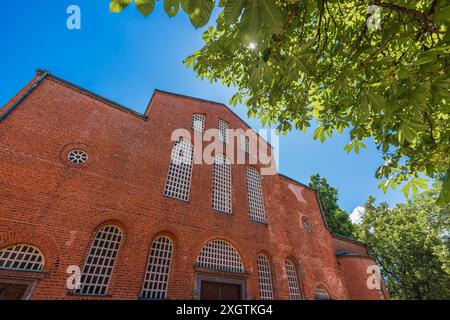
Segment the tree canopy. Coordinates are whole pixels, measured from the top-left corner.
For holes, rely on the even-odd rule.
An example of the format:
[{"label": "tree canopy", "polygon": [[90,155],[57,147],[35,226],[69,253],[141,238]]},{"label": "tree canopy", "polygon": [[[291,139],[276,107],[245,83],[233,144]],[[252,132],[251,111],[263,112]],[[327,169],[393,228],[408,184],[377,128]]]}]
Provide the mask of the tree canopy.
[{"label": "tree canopy", "polygon": [[[384,164],[375,170],[376,177],[381,180],[379,185],[384,191],[404,183],[402,190],[406,196],[427,188],[428,177],[443,176],[443,188],[438,203],[450,203],[450,113],[449,44],[450,0],[349,0],[345,1],[333,0],[218,0],[219,13],[214,25],[203,33],[204,46],[185,60],[185,64],[193,69],[199,77],[221,82],[237,89],[229,104],[246,103],[249,117],[258,117],[264,125],[275,126],[283,134],[293,129],[304,130],[314,125],[314,138],[323,142],[337,132],[348,132],[350,140],[344,150],[356,153],[365,146],[364,139],[373,139],[384,159]],[[181,7],[196,28],[209,23],[216,0],[164,0],[164,9],[170,17],[176,15]],[[134,0],[138,8],[144,15],[151,14],[156,0]],[[132,0],[110,0],[110,11],[119,12],[129,5]]]},{"label": "tree canopy", "polygon": [[382,275],[385,280],[391,295],[398,299],[450,299],[450,205],[438,206],[434,205],[441,189],[437,187],[411,199],[405,204],[400,204],[393,208],[389,208],[387,203],[383,203],[377,206],[374,198],[369,198],[365,206],[365,211],[361,223],[355,227],[357,238],[368,244],[369,253],[373,255],[380,266]]},{"label": "tree canopy", "polygon": [[333,187],[334,186],[329,185],[326,179],[321,177],[320,174],[314,174],[310,178],[309,186],[315,189],[318,193],[324,213],[327,224],[331,231],[338,234],[349,237],[353,236],[354,227],[351,221],[348,213],[341,209],[338,204],[338,190]]}]

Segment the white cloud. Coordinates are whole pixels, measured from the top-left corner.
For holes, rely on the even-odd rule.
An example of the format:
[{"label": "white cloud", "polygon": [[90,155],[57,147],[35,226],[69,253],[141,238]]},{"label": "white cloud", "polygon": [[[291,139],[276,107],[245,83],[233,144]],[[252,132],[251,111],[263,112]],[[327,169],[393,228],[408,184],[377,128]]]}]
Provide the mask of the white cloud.
[{"label": "white cloud", "polygon": [[350,216],[352,223],[357,224],[359,224],[361,221],[363,215],[365,211],[364,207],[357,206],[359,207],[354,208]]}]

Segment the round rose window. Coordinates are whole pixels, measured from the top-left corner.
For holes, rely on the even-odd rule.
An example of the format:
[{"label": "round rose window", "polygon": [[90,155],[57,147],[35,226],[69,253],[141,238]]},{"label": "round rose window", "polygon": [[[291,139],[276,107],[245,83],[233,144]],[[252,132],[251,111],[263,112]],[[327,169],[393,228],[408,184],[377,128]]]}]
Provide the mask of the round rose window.
[{"label": "round rose window", "polygon": [[80,150],[73,150],[68,153],[68,160],[75,164],[82,164],[88,161],[88,154],[84,151]]}]

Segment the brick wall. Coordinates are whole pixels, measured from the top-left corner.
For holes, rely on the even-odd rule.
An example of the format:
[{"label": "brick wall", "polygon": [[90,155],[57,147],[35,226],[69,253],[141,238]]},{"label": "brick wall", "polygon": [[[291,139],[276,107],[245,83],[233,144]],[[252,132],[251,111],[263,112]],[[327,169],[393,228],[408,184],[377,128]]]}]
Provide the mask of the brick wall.
[{"label": "brick wall", "polygon": [[[288,257],[296,264],[303,293],[309,299],[313,299],[316,286],[320,284],[326,287],[332,297],[338,299],[359,298],[345,288],[354,279],[343,271],[349,263],[336,260],[332,234],[325,226],[315,191],[281,175],[263,176],[262,183],[268,224],[257,223],[249,219],[246,183],[246,165],[232,165],[233,214],[229,215],[212,210],[211,205],[212,182],[212,165],[194,165],[189,202],[185,202],[162,196],[173,143],[170,136],[176,127],[190,130],[192,113],[206,114],[205,128],[217,128],[218,118],[228,121],[230,129],[247,129],[247,125],[222,104],[156,91],[145,114],[139,115],[52,76],[48,76],[0,125],[0,248],[17,243],[30,243],[41,249],[45,257],[45,270],[49,273],[39,282],[33,293],[32,299],[79,299],[80,297],[68,294],[66,287],[66,268],[70,265],[83,266],[94,232],[104,224],[115,223],[123,229],[124,238],[105,299],[137,299],[141,290],[151,242],[157,235],[166,234],[174,241],[174,253],[168,289],[168,299],[189,299],[193,297],[196,257],[203,246],[211,239],[223,239],[231,243],[240,253],[247,275],[247,299],[259,299],[256,257],[262,251],[270,258],[275,299],[290,299],[284,261]],[[89,160],[85,166],[77,167],[67,161],[67,151],[80,148],[88,152]],[[308,232],[303,226],[302,217],[308,217],[314,231]]]}]

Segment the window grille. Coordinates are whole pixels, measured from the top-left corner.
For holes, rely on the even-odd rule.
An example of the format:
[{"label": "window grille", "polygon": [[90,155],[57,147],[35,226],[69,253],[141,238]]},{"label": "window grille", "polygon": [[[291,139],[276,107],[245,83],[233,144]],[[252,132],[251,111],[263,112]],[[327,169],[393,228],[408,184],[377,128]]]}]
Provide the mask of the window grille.
[{"label": "window grille", "polygon": [[247,167],[247,191],[248,195],[249,211],[250,219],[258,222],[265,223],[266,221],[264,205],[260,175],[256,169],[252,167]]},{"label": "window grille", "polygon": [[193,151],[193,147],[191,143],[181,138],[180,140],[176,141],[173,148],[165,186],[164,195],[186,201],[189,199],[189,195],[192,175]]},{"label": "window grille", "polygon": [[81,150],[73,150],[68,153],[68,160],[73,163],[76,164],[82,164],[88,161],[88,155],[85,151]]},{"label": "window grille", "polygon": [[212,269],[231,272],[237,272],[242,273],[244,272],[244,268],[241,257],[235,248],[229,243],[225,241],[221,240],[212,240],[205,245],[202,249],[197,258],[197,267],[204,268]]},{"label": "window grille", "polygon": [[213,176],[212,205],[213,209],[227,213],[231,213],[232,204],[231,195],[232,191],[231,176],[231,165],[229,160],[225,156],[221,155],[217,155],[215,159],[213,171]]},{"label": "window grille", "polygon": [[228,131],[227,133],[228,127],[228,123],[220,119],[219,118],[218,127],[218,137],[219,141],[226,143],[228,143],[229,142],[228,137]]},{"label": "window grille", "polygon": [[286,269],[287,273],[290,296],[291,301],[292,300],[300,300],[302,299],[300,289],[298,277],[296,269],[294,264],[291,260],[287,259],[286,262]]},{"label": "window grille", "polygon": [[302,217],[302,222],[303,226],[306,230],[307,232],[311,233],[313,230],[312,224],[310,220],[305,216]]},{"label": "window grille", "polygon": [[241,133],[240,136],[240,147],[241,151],[242,151],[248,154],[250,153],[250,146],[249,137],[248,137]]},{"label": "window grille", "polygon": [[273,300],[273,295],[272,280],[270,264],[268,259],[264,254],[259,254],[257,258],[257,263],[259,280],[260,296],[261,300]]},{"label": "window grille", "polygon": [[330,296],[328,292],[323,286],[319,285],[316,289],[315,298],[317,300],[330,300]]},{"label": "window grille", "polygon": [[161,236],[153,241],[150,253],[141,296],[148,299],[165,299],[167,295],[167,290],[170,271],[173,248],[173,244],[171,239],[165,236]]},{"label": "window grille", "polygon": [[200,114],[194,114],[192,117],[192,129],[200,133],[202,133],[204,132],[205,116],[206,115]]},{"label": "window grille", "polygon": [[0,250],[0,269],[12,269],[16,270],[37,271],[42,271],[44,264],[44,258],[40,250],[33,246],[25,244],[18,244],[11,246],[7,247]]},{"label": "window grille", "polygon": [[78,294],[95,295],[105,295],[107,291],[108,286],[112,273],[116,258],[118,254],[123,235],[121,230],[117,227],[113,225],[108,225],[96,232],[81,275],[80,286],[74,292]]}]

